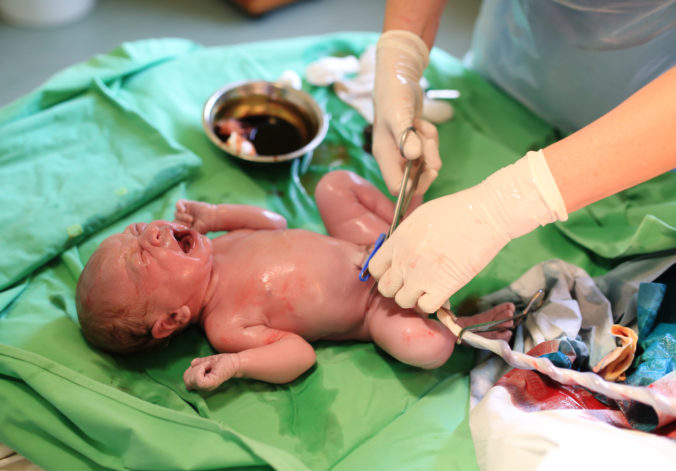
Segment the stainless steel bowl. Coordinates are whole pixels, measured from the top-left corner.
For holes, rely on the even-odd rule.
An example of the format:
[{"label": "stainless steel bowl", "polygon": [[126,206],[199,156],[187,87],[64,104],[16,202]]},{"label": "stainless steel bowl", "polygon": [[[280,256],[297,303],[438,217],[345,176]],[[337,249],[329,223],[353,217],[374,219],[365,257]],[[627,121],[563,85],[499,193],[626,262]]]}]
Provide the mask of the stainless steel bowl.
[{"label": "stainless steel bowl", "polygon": [[[228,154],[244,160],[269,163],[291,160],[305,155],[317,147],[326,135],[328,127],[328,117],[309,94],[292,88],[266,81],[245,81],[230,84],[218,90],[209,97],[204,106],[202,119],[204,130],[211,141]],[[252,134],[256,138],[250,139],[256,149],[256,155],[237,150],[235,147],[226,145],[225,136],[219,132],[225,120],[233,120],[253,129]]]}]

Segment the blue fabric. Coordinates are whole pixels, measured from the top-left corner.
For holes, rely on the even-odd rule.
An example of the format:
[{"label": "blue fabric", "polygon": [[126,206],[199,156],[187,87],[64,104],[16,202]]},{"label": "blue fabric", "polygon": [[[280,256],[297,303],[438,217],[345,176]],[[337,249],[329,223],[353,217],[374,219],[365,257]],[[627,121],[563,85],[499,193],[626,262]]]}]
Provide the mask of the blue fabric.
[{"label": "blue fabric", "polygon": [[639,335],[639,339],[645,338],[649,335],[653,328],[656,317],[664,297],[666,289],[666,285],[659,283],[641,283],[639,287],[637,303],[637,314]]},{"label": "blue fabric", "polygon": [[587,345],[582,341],[578,339],[573,339],[569,337],[558,339],[558,351],[540,355],[540,357],[548,358],[555,366],[570,369],[574,369],[580,371],[589,371],[589,351]]},{"label": "blue fabric", "polygon": [[559,351],[556,352],[549,353],[540,356],[544,358],[547,358],[557,367],[570,369],[572,366],[572,361],[568,356]]},{"label": "blue fabric", "polygon": [[[667,294],[667,285],[662,283],[641,283],[637,296],[637,318],[639,330],[639,346],[642,352],[635,360],[633,372],[627,377],[627,383],[639,386],[646,386],[654,382],[672,371],[676,368],[676,324],[663,321],[673,319],[673,307],[670,302],[664,302]],[[672,283],[671,289],[675,288]]]},{"label": "blue fabric", "polygon": [[651,334],[641,343],[645,351],[637,358],[638,365],[634,372],[626,379],[629,384],[640,386],[647,386],[662,377],[676,369],[676,324],[661,323],[657,325]]}]

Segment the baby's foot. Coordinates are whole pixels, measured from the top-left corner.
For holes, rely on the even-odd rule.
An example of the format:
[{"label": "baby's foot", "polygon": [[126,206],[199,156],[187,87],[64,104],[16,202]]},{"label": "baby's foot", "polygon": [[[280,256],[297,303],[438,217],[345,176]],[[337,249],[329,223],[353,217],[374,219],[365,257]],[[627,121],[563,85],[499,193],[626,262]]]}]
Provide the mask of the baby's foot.
[{"label": "baby's foot", "polygon": [[[514,326],[514,321],[510,318],[514,316],[515,310],[515,304],[508,302],[498,305],[488,310],[472,316],[458,317],[456,323],[462,327],[469,327],[486,322],[490,322],[505,319],[510,319],[493,327],[499,327],[503,329],[489,332],[476,331],[475,333],[489,339],[501,339],[507,341],[511,338],[512,332],[506,329]],[[484,328],[489,328],[492,326],[487,326]]]}]

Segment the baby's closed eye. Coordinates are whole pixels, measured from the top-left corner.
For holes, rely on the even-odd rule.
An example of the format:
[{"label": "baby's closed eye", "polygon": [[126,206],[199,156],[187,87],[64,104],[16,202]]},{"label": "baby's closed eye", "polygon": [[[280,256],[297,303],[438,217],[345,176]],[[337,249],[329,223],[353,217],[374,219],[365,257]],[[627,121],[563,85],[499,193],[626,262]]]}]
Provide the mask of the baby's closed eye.
[{"label": "baby's closed eye", "polygon": [[141,234],[146,227],[148,225],[145,223],[133,223],[128,226],[127,225],[126,232],[127,232],[135,236],[137,236]]}]

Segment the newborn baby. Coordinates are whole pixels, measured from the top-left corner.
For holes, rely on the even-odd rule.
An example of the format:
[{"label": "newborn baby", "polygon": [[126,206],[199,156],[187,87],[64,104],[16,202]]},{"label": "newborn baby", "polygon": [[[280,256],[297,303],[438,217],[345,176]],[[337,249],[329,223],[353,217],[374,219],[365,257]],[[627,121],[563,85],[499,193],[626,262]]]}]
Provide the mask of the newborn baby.
[{"label": "newborn baby", "polygon": [[[389,228],[395,205],[373,185],[349,171],[335,171],[324,176],[317,186],[315,198],[329,236],[299,229],[288,229],[283,216],[252,206],[178,201],[174,222],[158,221],[134,224],[104,240],[88,261],[78,281],[76,296],[78,314],[84,335],[93,345],[110,352],[129,353],[156,347],[191,324],[199,323],[217,354],[193,360],[183,377],[187,388],[211,390],[233,377],[254,379],[280,384],[292,381],[315,364],[315,352],[310,343],[319,339],[372,341],[399,361],[423,368],[435,368],[448,361],[457,338],[439,322],[410,309],[402,309],[391,299],[383,297],[373,288],[374,279],[362,283],[357,276],[377,236]],[[457,319],[461,327],[513,316],[514,305],[507,302],[483,313]],[[229,231],[211,240],[204,234],[214,231]],[[509,332],[488,334],[508,339]]]}]

